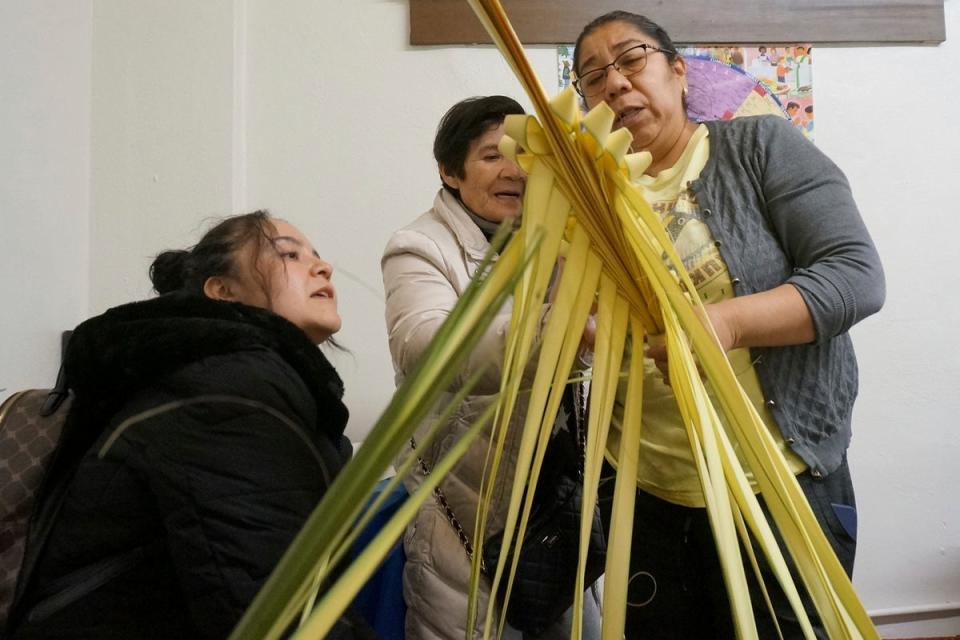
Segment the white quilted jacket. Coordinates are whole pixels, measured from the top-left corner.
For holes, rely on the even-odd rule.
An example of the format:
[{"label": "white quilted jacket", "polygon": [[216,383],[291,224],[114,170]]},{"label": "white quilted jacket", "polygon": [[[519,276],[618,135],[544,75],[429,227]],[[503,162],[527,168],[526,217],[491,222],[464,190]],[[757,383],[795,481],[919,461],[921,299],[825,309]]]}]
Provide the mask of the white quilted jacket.
[{"label": "white quilted jacket", "polygon": [[[382,261],[389,343],[398,385],[412,368],[471,280],[490,244],[453,195],[442,189],[435,198],[433,208],[390,237]],[[467,637],[465,629],[470,562],[454,528],[434,499],[428,499],[408,528],[404,540],[407,559],[404,575],[404,593],[407,604],[406,636],[409,640],[442,638],[461,639]],[[502,357],[512,304],[508,302],[500,311],[464,369],[457,376],[455,387],[463,383],[479,366],[492,363],[470,397],[462,403],[436,440],[434,446],[417,450],[429,468],[457,441],[490,402],[499,388]],[[480,483],[489,436],[489,430],[479,436],[453,472],[441,484],[441,489],[468,536],[473,536]],[[502,530],[509,499],[510,482],[497,482],[486,537]],[[514,470],[522,416],[515,411],[499,477],[511,478]],[[423,476],[418,469],[406,482],[410,491],[419,484]],[[482,582],[479,611],[485,611],[489,592]],[[417,431],[422,434],[432,419],[431,415]],[[482,636],[479,623],[474,634]]]}]

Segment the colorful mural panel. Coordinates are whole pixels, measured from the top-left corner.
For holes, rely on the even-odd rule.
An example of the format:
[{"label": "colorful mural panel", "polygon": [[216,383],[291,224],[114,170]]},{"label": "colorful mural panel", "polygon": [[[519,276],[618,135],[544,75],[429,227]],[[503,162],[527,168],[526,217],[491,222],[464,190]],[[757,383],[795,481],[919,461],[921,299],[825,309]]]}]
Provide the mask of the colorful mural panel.
[{"label": "colorful mural panel", "polygon": [[[812,141],[814,133],[814,125],[811,48],[809,44],[761,46],[701,45],[682,47],[678,50],[686,59],[688,71],[688,114],[693,121],[704,121],[767,113],[777,114],[789,119]],[[572,82],[572,45],[561,45],[558,49],[558,91]]]}]

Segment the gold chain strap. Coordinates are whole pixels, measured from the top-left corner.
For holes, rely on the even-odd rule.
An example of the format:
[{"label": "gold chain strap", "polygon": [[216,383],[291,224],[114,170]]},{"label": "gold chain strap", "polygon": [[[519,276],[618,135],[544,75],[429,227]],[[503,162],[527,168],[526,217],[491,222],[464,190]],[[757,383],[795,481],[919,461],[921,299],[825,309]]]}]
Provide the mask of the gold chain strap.
[{"label": "gold chain strap", "polygon": [[[433,490],[436,501],[443,511],[446,517],[454,529],[469,559],[472,561],[474,554],[473,546],[470,540],[449,504],[439,485]],[[425,476],[429,475],[430,471],[421,456],[417,455],[417,459],[420,469]],[[415,439],[411,436],[410,441],[411,448],[416,450],[416,444]],[[486,572],[486,567],[481,557],[481,569]]]},{"label": "gold chain strap", "polygon": [[[586,411],[586,396],[583,382],[579,382],[573,385],[575,426],[577,431],[576,435],[579,453],[579,466],[578,473],[582,481],[585,465],[585,430],[582,426]],[[474,554],[474,547],[438,484],[433,491],[436,501],[441,508],[457,535],[468,557],[472,561]],[[417,454],[417,461],[420,469],[425,477],[430,475],[430,471],[422,457]],[[410,446],[415,452],[417,448],[415,439],[410,437]],[[486,571],[485,563],[481,557],[481,570]]]}]

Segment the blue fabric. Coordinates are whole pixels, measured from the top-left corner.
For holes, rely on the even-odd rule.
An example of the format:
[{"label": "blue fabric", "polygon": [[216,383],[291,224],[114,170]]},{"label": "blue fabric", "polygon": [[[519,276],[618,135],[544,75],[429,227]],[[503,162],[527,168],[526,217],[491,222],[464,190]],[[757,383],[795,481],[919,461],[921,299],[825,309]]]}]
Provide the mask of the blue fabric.
[{"label": "blue fabric", "polygon": [[857,512],[855,507],[843,504],[831,503],[836,515],[844,530],[851,538],[856,539],[857,535]]},{"label": "blue fabric", "polygon": [[[375,631],[383,640],[403,640],[406,606],[403,598],[402,583],[403,568],[406,559],[401,539],[399,539],[382,564],[358,594],[353,603],[352,607]],[[369,543],[404,502],[408,495],[402,484],[398,484],[378,510],[371,521],[360,534],[354,544],[354,558]],[[385,489],[389,478],[379,482],[370,501],[375,500]]]}]

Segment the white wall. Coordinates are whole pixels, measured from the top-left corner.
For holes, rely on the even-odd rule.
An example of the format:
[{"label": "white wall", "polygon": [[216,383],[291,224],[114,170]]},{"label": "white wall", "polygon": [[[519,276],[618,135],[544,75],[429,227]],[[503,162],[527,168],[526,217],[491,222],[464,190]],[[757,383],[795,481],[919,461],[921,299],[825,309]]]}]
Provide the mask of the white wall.
[{"label": "white wall", "polygon": [[[960,485],[960,420],[960,340],[954,323],[960,312],[960,300],[951,291],[950,278],[960,257],[956,236],[960,232],[955,197],[960,159],[960,129],[955,122],[960,93],[952,68],[960,62],[960,1],[946,0],[947,41],[938,47],[821,48],[814,51],[818,144],[846,171],[886,266],[888,293],[885,309],[853,330],[861,371],[861,391],[854,417],[855,433],[850,458],[859,500],[860,531],[855,583],[868,608],[896,613],[904,609],[952,609],[952,618],[929,623],[924,632],[960,633],[960,503],[955,492]],[[905,637],[907,630],[891,626],[888,637]]]},{"label": "white wall", "polygon": [[185,247],[197,240],[207,218],[233,212],[233,117],[234,3],[230,0],[139,0],[132,2],[94,1],[92,148],[91,312],[98,313],[111,306],[147,296],[151,291],[146,269],[155,255],[164,249]]},{"label": "white wall", "polygon": [[[0,133],[20,140],[19,147],[0,146],[3,269],[1,299],[25,302],[4,308],[0,387],[42,383],[55,367],[47,335],[71,323],[87,302],[86,265],[90,253],[89,313],[149,293],[146,268],[155,252],[195,241],[204,217],[265,206],[302,227],[335,268],[345,326],[340,338],[353,355],[334,355],[347,386],[353,439],[361,439],[392,392],[392,373],[383,327],[379,257],[389,233],[429,207],[438,183],[430,152],[436,120],[454,101],[473,94],[523,95],[496,51],[486,47],[412,48],[407,44],[407,3],[401,0],[310,0],[108,1],[41,4],[23,1],[0,8],[0,35],[23,64],[0,70],[0,83],[15,82],[29,103],[8,116],[9,101],[0,101]],[[958,255],[955,196],[960,130],[952,120],[960,95],[955,70],[960,63],[960,0],[945,0],[948,42],[936,47],[821,48],[814,49],[818,144],[846,171],[887,267],[888,301],[884,311],[853,329],[862,371],[851,458],[860,506],[860,548],[854,580],[868,609],[886,614],[885,623],[937,614],[956,617],[884,628],[886,636],[960,632],[960,507],[952,492],[960,485],[960,445],[954,434],[960,407],[960,340],[953,328],[960,304],[946,287]],[[24,27],[49,16],[87,16],[78,29],[62,27],[55,37],[30,40]],[[549,91],[554,91],[554,49],[545,46],[528,52]],[[52,256],[36,269],[26,237],[48,237],[53,228]],[[29,203],[32,216],[10,216],[11,204]],[[85,244],[88,188],[92,199],[90,244]],[[29,199],[9,195],[24,185],[33,185]],[[92,63],[89,52],[91,3],[93,8]]]},{"label": "white wall", "polygon": [[91,1],[37,2],[33,0],[4,0],[0,5],[0,399],[21,388],[53,385],[60,357],[60,333],[86,317],[89,285],[89,187],[91,67],[90,52],[92,32]]}]

